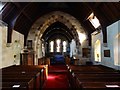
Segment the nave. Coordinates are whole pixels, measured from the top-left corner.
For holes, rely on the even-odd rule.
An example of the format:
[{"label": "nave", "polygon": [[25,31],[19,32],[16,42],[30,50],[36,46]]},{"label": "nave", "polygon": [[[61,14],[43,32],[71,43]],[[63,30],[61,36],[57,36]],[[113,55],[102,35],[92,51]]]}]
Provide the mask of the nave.
[{"label": "nave", "polygon": [[[3,90],[10,89],[31,90],[54,89],[74,89],[87,90],[92,89],[90,90],[97,89],[114,89],[120,88],[120,27],[120,2],[50,2],[5,2],[2,0],[3,2],[0,1],[0,72],[0,86]],[[14,0],[8,0],[11,1],[16,1]],[[100,0],[94,0],[97,1],[102,1]]]},{"label": "nave", "polygon": [[57,89],[61,89],[68,90],[72,89],[87,90],[105,90],[112,89],[114,90],[120,88],[120,71],[114,70],[116,69],[109,68],[105,66],[101,65],[50,65],[52,66],[44,65],[31,66],[27,65],[22,65],[18,66],[15,65],[5,68],[2,69],[2,90],[8,90],[6,89],[12,90],[10,89],[25,90],[42,90]]},{"label": "nave", "polygon": [[53,65],[49,67],[49,71],[47,80],[43,87],[43,90],[50,89],[50,88],[57,89],[55,88],[59,89],[63,89],[67,90],[70,89],[70,86],[68,78],[68,74],[67,67],[64,65]]}]

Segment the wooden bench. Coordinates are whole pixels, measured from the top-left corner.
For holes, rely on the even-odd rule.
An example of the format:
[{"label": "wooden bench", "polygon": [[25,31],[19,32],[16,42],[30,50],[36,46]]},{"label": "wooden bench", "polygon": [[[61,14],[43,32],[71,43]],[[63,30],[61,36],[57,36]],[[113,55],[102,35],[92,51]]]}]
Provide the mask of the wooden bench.
[{"label": "wooden bench", "polygon": [[12,90],[10,89],[15,90],[13,89],[18,90],[33,90],[33,89],[29,87],[29,83],[23,82],[2,82],[2,88],[1,86],[2,90]]},{"label": "wooden bench", "polygon": [[106,67],[101,65],[86,65],[88,66],[84,65],[80,65],[82,66],[76,65],[69,65],[68,68],[68,73],[69,71],[68,77],[69,75],[69,81],[72,87],[75,88],[83,88],[82,85],[82,83],[95,82],[104,82],[102,83],[107,82],[120,82],[120,73],[117,71],[111,68]]},{"label": "wooden bench", "polygon": [[[4,85],[5,87],[2,88],[10,88],[12,87],[7,87],[9,83],[9,82],[13,84],[16,83],[25,83],[23,84],[25,85],[21,84],[29,90],[30,88],[30,90],[41,89],[44,83],[44,80],[45,82],[47,75],[46,77],[46,72],[47,68],[46,70],[47,67],[44,65],[32,66],[22,65],[14,66],[16,65],[5,68],[2,69],[2,83],[4,83],[2,84],[7,83],[7,86]],[[26,85],[28,86],[25,86]]]},{"label": "wooden bench", "polygon": [[81,76],[81,74],[76,74],[75,74],[73,79],[72,77],[72,83],[73,87],[78,88],[82,87],[80,88],[82,88],[83,83],[87,83],[91,82],[89,83],[94,82],[102,82],[100,83],[104,82],[102,83],[107,82],[120,82],[120,76],[119,75],[115,76],[115,74],[113,78],[112,75],[110,76],[111,75],[107,76],[102,75],[104,76],[100,75],[97,75],[99,76],[92,74],[94,75],[90,76],[86,74]]},{"label": "wooden bench", "polygon": [[99,90],[97,89],[102,90],[102,89],[107,90],[117,90],[115,89],[119,90],[117,89],[120,88],[120,82],[86,82],[84,83],[83,81],[82,86],[82,90]]}]

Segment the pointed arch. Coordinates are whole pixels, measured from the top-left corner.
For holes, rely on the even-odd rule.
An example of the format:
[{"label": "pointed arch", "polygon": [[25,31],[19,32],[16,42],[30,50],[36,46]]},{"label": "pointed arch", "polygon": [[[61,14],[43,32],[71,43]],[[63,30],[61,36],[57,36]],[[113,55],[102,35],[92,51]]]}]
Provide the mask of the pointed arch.
[{"label": "pointed arch", "polygon": [[41,38],[43,34],[48,27],[54,23],[58,21],[62,23],[67,26],[71,31],[72,29],[72,34],[73,34],[75,41],[76,39],[76,41],[78,45],[78,41],[80,44],[79,40],[80,42],[78,35],[78,33],[82,33],[86,35],[87,36],[85,31],[77,19],[72,16],[71,15],[64,12],[58,11],[55,11],[51,12],[39,18],[32,26],[30,31],[28,35],[28,39],[30,35],[31,36],[30,34],[33,32],[34,32],[34,37],[37,36],[37,38]]},{"label": "pointed arch", "polygon": [[[78,51],[81,52],[78,50],[82,50],[80,48],[80,44],[81,44],[80,42],[78,33],[81,33],[86,35],[87,36],[86,34],[88,33],[86,32],[85,31],[78,20],[69,14],[68,14],[64,12],[58,11],[54,11],[52,12],[51,12],[47,14],[42,16],[38,19],[37,20],[32,26],[29,32],[27,40],[28,38],[28,40],[31,39],[35,42],[33,42],[34,51],[36,51],[37,48],[38,50],[37,46],[38,42],[43,38],[41,38],[43,34],[47,29],[48,27],[52,25],[52,24],[56,22],[60,22],[64,24],[70,31],[71,29],[71,33],[73,34],[74,41],[75,40]],[[47,44],[49,43],[45,42],[44,43],[44,47],[48,47],[47,46]],[[47,52],[47,49],[45,48],[45,52]],[[35,59],[36,63],[37,61],[37,57]],[[35,56],[37,56],[37,55],[37,51],[35,54],[36,54]]]}]

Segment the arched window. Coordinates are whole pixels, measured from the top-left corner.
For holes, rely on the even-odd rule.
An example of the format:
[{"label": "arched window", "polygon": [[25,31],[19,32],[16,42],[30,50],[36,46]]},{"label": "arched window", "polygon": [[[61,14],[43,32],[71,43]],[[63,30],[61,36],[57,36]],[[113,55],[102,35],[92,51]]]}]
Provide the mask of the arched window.
[{"label": "arched window", "polygon": [[54,52],[54,41],[50,41],[50,52]]},{"label": "arched window", "polygon": [[66,52],[67,48],[67,42],[65,41],[63,41],[63,52]]},{"label": "arched window", "polygon": [[56,39],[56,52],[60,52],[60,50],[61,44],[60,46],[61,40],[60,39]]},{"label": "arched window", "polygon": [[95,42],[94,51],[94,55],[95,61],[100,62],[101,62],[101,47],[100,40],[98,40]]}]

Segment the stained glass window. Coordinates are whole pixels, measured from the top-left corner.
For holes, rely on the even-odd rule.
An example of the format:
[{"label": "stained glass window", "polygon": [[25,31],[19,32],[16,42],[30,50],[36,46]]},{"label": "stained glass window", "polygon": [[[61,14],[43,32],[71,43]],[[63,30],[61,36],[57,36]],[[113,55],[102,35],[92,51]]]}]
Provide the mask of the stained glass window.
[{"label": "stained glass window", "polygon": [[63,41],[63,52],[66,52],[67,47],[65,46],[67,46],[67,42],[65,41]]},{"label": "stained glass window", "polygon": [[50,52],[54,52],[54,41],[50,41]]},{"label": "stained glass window", "polygon": [[62,40],[58,39],[56,41],[56,52],[60,52],[60,48],[61,46],[60,45],[61,41]]}]

